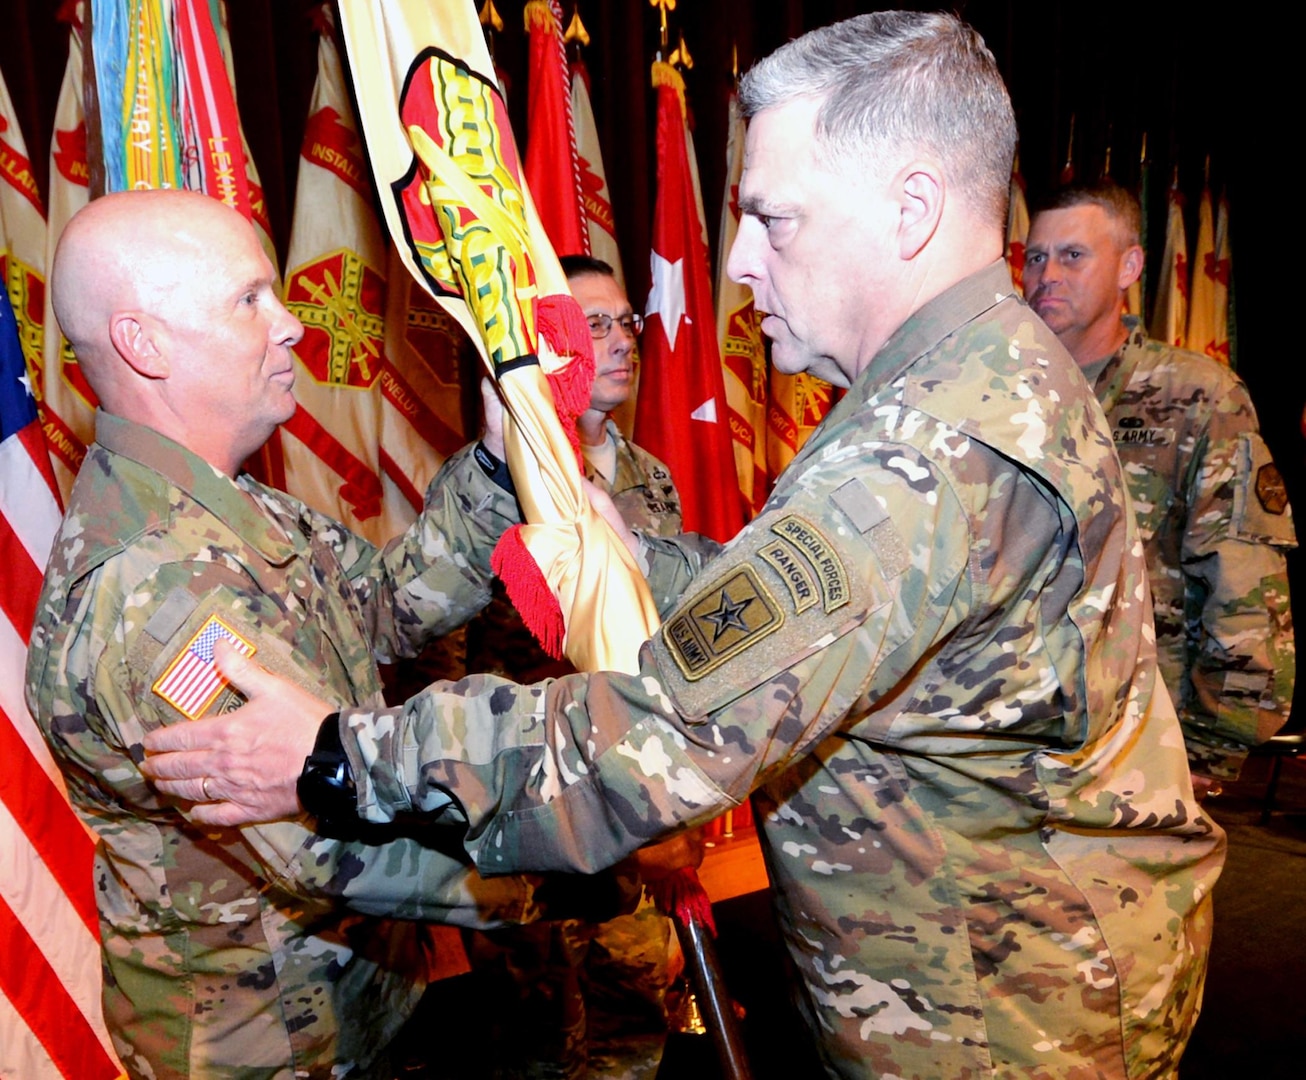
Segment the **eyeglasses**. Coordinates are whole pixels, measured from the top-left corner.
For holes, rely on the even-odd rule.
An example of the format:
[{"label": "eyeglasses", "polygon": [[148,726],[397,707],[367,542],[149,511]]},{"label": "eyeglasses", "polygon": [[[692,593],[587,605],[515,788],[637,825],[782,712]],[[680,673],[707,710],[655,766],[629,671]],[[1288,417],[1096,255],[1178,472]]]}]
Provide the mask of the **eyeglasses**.
[{"label": "eyeglasses", "polygon": [[633,339],[643,331],[644,319],[641,315],[632,313],[618,318],[605,314],[600,313],[589,315],[587,319],[592,338],[596,340],[602,340],[608,337],[614,325],[619,325],[624,333]]}]

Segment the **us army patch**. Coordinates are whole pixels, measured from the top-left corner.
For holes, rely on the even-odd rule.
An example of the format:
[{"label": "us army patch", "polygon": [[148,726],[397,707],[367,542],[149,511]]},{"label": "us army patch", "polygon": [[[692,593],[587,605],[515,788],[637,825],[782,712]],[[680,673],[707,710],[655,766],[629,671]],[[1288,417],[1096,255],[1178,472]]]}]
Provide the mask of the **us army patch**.
[{"label": "us army patch", "polygon": [[1175,437],[1175,429],[1168,427],[1148,426],[1142,417],[1121,417],[1113,429],[1113,440],[1117,447],[1128,446],[1148,447],[1153,446],[1167,446],[1173,444]]},{"label": "us army patch", "polygon": [[740,565],[725,579],[716,582],[675,615],[664,627],[663,638],[686,680],[696,681],[781,627],[784,622],[784,614],[750,565]]},{"label": "us army patch", "polygon": [[202,715],[227,685],[227,680],[218,673],[214,660],[214,648],[218,640],[227,639],[242,655],[253,656],[256,647],[216,616],[212,615],[188,641],[153,685],[152,691],[189,719],[196,719]]},{"label": "us army patch", "polygon": [[869,541],[850,527],[837,507],[823,499],[794,500],[753,520],[728,549],[715,559],[654,637],[650,645],[662,677],[662,683],[680,715],[693,724],[861,625],[870,609],[890,606],[893,592],[878,571]]}]

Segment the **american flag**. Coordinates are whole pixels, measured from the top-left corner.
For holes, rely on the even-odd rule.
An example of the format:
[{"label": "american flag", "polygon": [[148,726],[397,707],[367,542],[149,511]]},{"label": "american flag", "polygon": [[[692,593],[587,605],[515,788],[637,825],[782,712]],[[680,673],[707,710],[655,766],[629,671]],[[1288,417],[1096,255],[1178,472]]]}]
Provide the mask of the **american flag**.
[{"label": "american flag", "polygon": [[92,886],[93,843],[68,804],[59,774],[23,699],[25,658],[45,562],[60,521],[58,498],[6,289],[0,284],[0,566],[0,747],[0,908],[0,1075],[35,1080],[60,1077],[104,1080],[119,1075],[100,1014],[98,921]]},{"label": "american flag", "polygon": [[226,680],[218,673],[214,661],[214,648],[217,641],[226,639],[243,655],[253,655],[256,648],[213,614],[190,640],[153,686],[155,692],[189,719],[200,717],[226,685]]}]

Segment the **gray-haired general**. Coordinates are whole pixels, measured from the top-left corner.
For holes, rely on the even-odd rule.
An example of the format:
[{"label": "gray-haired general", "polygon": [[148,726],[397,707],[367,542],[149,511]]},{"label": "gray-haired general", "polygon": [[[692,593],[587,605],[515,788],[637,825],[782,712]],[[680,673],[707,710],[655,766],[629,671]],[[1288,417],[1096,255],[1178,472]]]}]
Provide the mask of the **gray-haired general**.
[{"label": "gray-haired general", "polygon": [[[1006,194],[1017,129],[995,61],[976,33],[947,14],[881,12],[808,33],[754,67],[740,89],[749,126],[730,276],[751,286],[778,368],[813,372],[848,389],[781,478],[763,512],[722,550],[657,538],[642,542],[655,596],[683,594],[641,653],[640,673],[576,675],[529,687],[486,676],[432,687],[393,709],[350,709],[328,719],[357,782],[356,811],[374,821],[408,810],[466,822],[465,846],[484,873],[524,866],[594,869],[669,831],[707,819],[754,793],[776,910],[800,983],[796,992],[832,1077],[1172,1076],[1199,1009],[1210,931],[1210,892],[1223,858],[1223,835],[1195,804],[1175,711],[1159,683],[1143,554],[1108,427],[1069,354],[1015,293],[1002,258]],[[175,727],[148,741],[151,751],[187,750],[149,763],[170,791],[210,803],[194,812],[227,821],[291,812],[299,764],[330,710],[235,657],[227,668],[251,702],[228,718]],[[246,752],[272,715],[299,734]]]}]

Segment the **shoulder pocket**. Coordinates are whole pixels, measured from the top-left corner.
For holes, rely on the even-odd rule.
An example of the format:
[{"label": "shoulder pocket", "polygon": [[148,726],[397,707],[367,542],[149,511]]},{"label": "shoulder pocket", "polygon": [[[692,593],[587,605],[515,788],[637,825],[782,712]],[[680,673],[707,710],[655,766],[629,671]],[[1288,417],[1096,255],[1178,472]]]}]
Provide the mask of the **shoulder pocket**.
[{"label": "shoulder pocket", "polygon": [[1262,438],[1255,433],[1242,433],[1239,438],[1234,486],[1234,503],[1232,531],[1240,539],[1272,543],[1284,547],[1296,547],[1296,538],[1285,483]]}]

